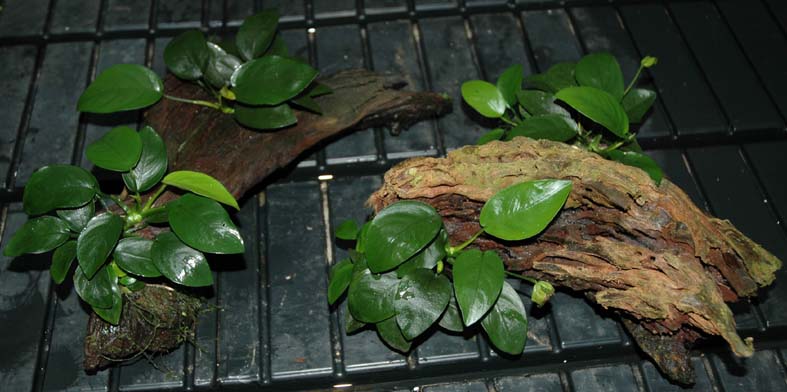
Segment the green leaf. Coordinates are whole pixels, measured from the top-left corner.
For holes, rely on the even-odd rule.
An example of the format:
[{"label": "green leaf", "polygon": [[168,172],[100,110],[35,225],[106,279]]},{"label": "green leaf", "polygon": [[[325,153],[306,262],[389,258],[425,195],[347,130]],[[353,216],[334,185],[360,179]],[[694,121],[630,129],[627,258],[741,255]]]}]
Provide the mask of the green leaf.
[{"label": "green leaf", "polygon": [[79,235],[77,242],[77,257],[80,266],[88,279],[91,279],[98,269],[103,265],[118,241],[122,232],[124,223],[123,219],[116,215],[109,213],[103,213],[94,217],[90,220],[85,228]]},{"label": "green leaf", "polygon": [[366,323],[361,322],[353,318],[350,312],[349,312],[345,306],[344,312],[345,316],[344,318],[345,320],[345,334],[349,335],[355,332],[364,327]]},{"label": "green leaf", "polygon": [[359,232],[356,244],[355,250],[362,253],[365,252],[367,237],[369,228],[371,225],[371,221],[366,221]]},{"label": "green leaf", "polygon": [[328,291],[328,301],[332,306],[336,301],[347,289],[352,279],[353,273],[353,265],[350,259],[344,259],[331,267]]},{"label": "green leaf", "polygon": [[242,64],[241,60],[227,52],[219,46],[208,41],[207,46],[210,54],[204,74],[205,80],[217,89],[229,85],[232,75]]},{"label": "green leaf", "polygon": [[437,235],[442,226],[442,220],[439,214],[432,207],[425,203],[413,201],[402,201],[393,204],[380,211],[371,222],[368,230],[365,247],[369,267],[372,272],[381,272],[393,269],[417,253],[431,242]]},{"label": "green leaf", "polygon": [[15,232],[4,248],[3,255],[10,257],[16,257],[26,253],[35,254],[44,253],[56,248],[64,243],[68,240],[70,234],[66,222],[58,218],[50,216],[43,216],[26,221],[21,228]]},{"label": "green leaf", "polygon": [[142,147],[141,154],[137,163],[129,172],[122,175],[123,181],[131,192],[144,192],[150,189],[162,179],[167,170],[167,154],[166,147],[162,139],[153,128],[147,126],[138,132]]},{"label": "green leaf", "polygon": [[503,288],[497,301],[494,306],[487,315],[481,322],[483,328],[496,348],[506,353],[513,355],[520,355],[524,349],[527,338],[528,325],[526,312],[523,304],[518,294],[508,282],[504,282]]},{"label": "green leaf", "polygon": [[324,95],[328,94],[333,93],[332,89],[326,85],[320,83],[314,82],[311,86],[308,92],[308,95],[313,98]]},{"label": "green leaf", "polygon": [[505,130],[501,128],[496,128],[486,133],[477,139],[476,145],[481,145],[486,144],[492,141],[501,140],[505,133]]},{"label": "green leaf", "polygon": [[238,101],[248,105],[278,105],[298,95],[315,79],[318,73],[315,69],[308,65],[285,57],[275,56],[267,56],[247,62],[239,67],[232,78],[235,92]]},{"label": "green leaf", "polygon": [[481,319],[494,304],[500,292],[504,279],[504,268],[503,263],[499,256],[493,251],[482,252],[476,249],[471,249],[460,254],[456,259],[453,266],[454,289],[457,302],[463,316],[464,323],[467,327]]},{"label": "green leaf", "polygon": [[109,131],[99,139],[87,146],[86,151],[87,158],[95,165],[104,169],[121,172],[128,171],[136,165],[140,157],[142,149],[142,142],[139,134],[134,130],[125,126],[119,126]]},{"label": "green leaf", "polygon": [[625,151],[613,150],[606,154],[610,159],[624,164],[642,169],[649,175],[656,185],[660,185],[664,175],[659,165],[651,158],[646,154],[633,151]]},{"label": "green leaf", "polygon": [[92,309],[100,318],[113,325],[118,325],[121,316],[123,304],[122,296],[118,290],[116,294],[115,292],[112,297],[112,306],[107,309],[96,307],[92,307]]},{"label": "green leaf", "polygon": [[167,278],[173,282],[181,285],[194,287],[205,286],[209,286],[213,284],[213,279],[209,264],[202,253],[188,246],[180,241],[174,233],[162,233],[157,236],[151,248],[151,253],[152,259],[158,270]]},{"label": "green leaf", "polygon": [[359,266],[356,264],[352,279],[348,291],[348,308],[354,318],[359,321],[366,323],[376,323],[391,317],[395,315],[395,309],[393,304],[395,292],[399,282],[394,275],[389,273],[375,276],[366,268],[358,271]]},{"label": "green leaf", "polygon": [[52,258],[52,261],[50,269],[50,273],[54,282],[61,285],[69,271],[73,261],[76,257],[76,241],[72,241],[68,241],[54,251]]},{"label": "green leaf", "polygon": [[346,220],[337,227],[335,231],[335,236],[340,239],[345,240],[356,240],[359,233],[359,229],[357,223],[353,220]]},{"label": "green leaf", "polygon": [[553,295],[554,295],[555,291],[554,287],[548,282],[539,280],[533,287],[531,294],[531,301],[539,307],[541,307],[546,304]]},{"label": "green leaf", "polygon": [[96,179],[91,173],[79,167],[68,165],[52,165],[43,167],[32,174],[25,187],[23,195],[24,210],[29,215],[39,215],[56,209],[73,208],[83,206],[95,196],[98,186]]},{"label": "green leaf", "polygon": [[290,102],[303,109],[313,112],[317,114],[322,114],[322,110],[317,102],[312,98],[308,95],[302,95],[298,97],[291,100]]},{"label": "green leaf", "polygon": [[127,275],[119,280],[120,284],[124,286],[133,292],[138,291],[144,288],[146,284],[142,281]]},{"label": "green leaf", "polygon": [[489,199],[482,208],[479,220],[481,225],[487,233],[503,240],[514,241],[529,238],[539,233],[547,227],[561,209],[571,191],[572,182],[568,180],[552,180],[547,179],[524,182],[513,185],[500,191]]},{"label": "green leaf", "polygon": [[161,272],[157,268],[152,259],[151,248],[154,241],[138,237],[129,237],[121,239],[115,248],[113,255],[116,264],[123,270],[127,272],[138,276],[151,278],[161,276]]},{"label": "green leaf", "polygon": [[183,170],[185,171],[176,171],[170,173],[160,182],[210,198],[219,202],[233,207],[237,210],[240,210],[236,200],[222,184],[214,178],[206,174],[198,172]]},{"label": "green leaf", "polygon": [[635,88],[629,91],[623,98],[622,105],[628,117],[630,122],[635,123],[641,122],[643,118],[653,104],[656,98],[656,93],[651,90]]},{"label": "green leaf", "polygon": [[206,68],[211,54],[208,48],[204,35],[199,30],[192,30],[181,33],[169,42],[164,51],[163,57],[169,71],[179,78],[187,80],[195,80],[199,79],[203,76],[203,72]]},{"label": "green leaf", "polygon": [[454,295],[452,295],[450,299],[449,303],[439,321],[439,326],[449,331],[454,332],[460,333],[464,331],[464,327],[461,315]]},{"label": "green leaf", "polygon": [[234,117],[241,124],[251,128],[260,129],[277,129],[290,126],[298,122],[294,113],[287,103],[283,103],[279,105],[271,107],[265,106],[249,106],[238,104],[235,107]]},{"label": "green leaf", "polygon": [[608,93],[618,101],[623,97],[624,87],[624,82],[622,73],[618,62],[615,57],[608,53],[593,53],[584,57],[576,64],[575,73],[575,77],[580,86],[594,87]]},{"label": "green leaf", "polygon": [[402,353],[406,353],[410,350],[411,344],[403,334],[398,325],[395,317],[391,317],[376,324],[376,328],[379,336],[388,346]]},{"label": "green leaf", "polygon": [[91,306],[99,308],[111,308],[114,303],[114,295],[120,291],[117,285],[116,279],[111,273],[109,268],[105,266],[98,270],[90,280],[84,273],[79,265],[75,271],[73,279],[75,290],[80,297]]},{"label": "green leaf", "polygon": [[236,37],[235,41],[242,58],[246,61],[254,59],[263,55],[271,44],[276,33],[279,19],[279,13],[274,9],[265,10],[254,15],[247,17],[241,25]]},{"label": "green leaf", "polygon": [[558,114],[547,114],[545,115],[534,116],[524,120],[510,131],[505,140],[510,140],[518,136],[523,136],[538,140],[543,139],[564,142],[574,138],[577,134],[578,127],[576,122],[569,118]]},{"label": "green leaf", "polygon": [[523,79],[523,68],[521,64],[517,64],[509,67],[501,74],[496,83],[496,86],[509,108],[513,108],[516,104],[517,100],[516,93],[521,90]]},{"label": "green leaf", "polygon": [[179,239],[191,247],[203,252],[219,254],[235,254],[244,252],[244,243],[239,231],[230,218],[226,210],[216,201],[203,197],[188,193],[178,199],[166,204],[170,226]]},{"label": "green leaf", "polygon": [[561,100],[585,116],[604,127],[614,134],[622,138],[628,135],[629,129],[629,120],[624,109],[618,101],[607,92],[591,87],[571,87],[561,90],[556,93],[556,98]]},{"label": "green leaf", "polygon": [[97,77],[80,96],[78,103],[78,110],[82,112],[99,113],[109,113],[144,108],[157,102],[163,96],[163,84],[160,78],[151,70],[143,66],[134,64],[118,64],[108,68]]},{"label": "green leaf", "polygon": [[445,258],[446,254],[445,248],[448,241],[448,237],[445,230],[441,230],[439,234],[435,238],[428,246],[412,257],[403,263],[396,269],[397,277],[402,278],[407,274],[419,268],[433,269],[439,261]]},{"label": "green leaf", "polygon": [[159,210],[153,210],[152,214],[149,209],[149,213],[144,219],[144,221],[150,224],[159,224],[168,223],[169,219],[168,214],[166,208]]},{"label": "green leaf", "polygon": [[555,93],[563,89],[577,85],[574,75],[576,64],[575,62],[563,62],[554,65],[549,68],[547,72],[540,74],[534,74],[525,78],[525,84],[537,89],[548,92]]},{"label": "green leaf", "polygon": [[433,270],[420,268],[411,272],[400,280],[394,301],[394,305],[396,312],[396,320],[403,334],[407,340],[412,340],[423,333],[441,317],[451,297],[451,283],[444,275],[436,274]]},{"label": "green leaf", "polygon": [[95,214],[95,203],[91,201],[84,205],[84,206],[73,209],[62,209],[56,210],[56,214],[65,221],[71,231],[78,233],[82,231],[89,221]]},{"label": "green leaf", "polygon": [[495,85],[481,80],[472,80],[463,83],[461,87],[461,94],[466,103],[483,116],[489,118],[501,118],[505,112],[507,103],[504,97]]},{"label": "green leaf", "polygon": [[282,36],[277,35],[274,39],[270,46],[267,50],[264,55],[273,55],[285,57],[289,57],[289,52],[287,46],[285,42],[281,37]]},{"label": "green leaf", "polygon": [[517,98],[520,105],[531,115],[536,116],[551,114],[558,114],[566,117],[570,117],[570,113],[560,106],[554,103],[555,98],[553,94],[537,90],[522,90],[517,93]]}]

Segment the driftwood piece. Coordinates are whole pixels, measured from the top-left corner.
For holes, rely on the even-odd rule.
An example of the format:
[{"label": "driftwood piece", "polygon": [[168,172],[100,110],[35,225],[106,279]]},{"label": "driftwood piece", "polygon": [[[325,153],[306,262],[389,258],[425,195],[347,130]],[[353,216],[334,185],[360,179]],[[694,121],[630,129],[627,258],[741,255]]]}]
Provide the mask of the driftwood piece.
[{"label": "driftwood piece", "polygon": [[686,346],[703,334],[721,336],[737,355],[747,357],[753,354],[752,338],[743,339],[737,334],[732,312],[725,303],[755,295],[758,288],[770,284],[782,262],[741,233],[728,221],[711,217],[697,207],[681,189],[666,179],[658,186],[641,170],[603,159],[599,156],[561,143],[517,138],[510,142],[495,142],[480,146],[469,146],[449,153],[447,158],[422,158],[405,161],[386,173],[383,186],[367,202],[377,211],[398,200],[415,199],[430,203],[443,217],[452,243],[461,243],[479,230],[478,217],[483,203],[499,190],[522,181],[550,178],[572,180],[573,189],[563,210],[546,230],[533,239],[516,242],[505,242],[483,235],[475,245],[484,250],[497,250],[503,257],[509,270],[522,272],[583,293],[592,301],[623,316],[626,325],[640,346],[671,379],[686,383],[694,380]]}]

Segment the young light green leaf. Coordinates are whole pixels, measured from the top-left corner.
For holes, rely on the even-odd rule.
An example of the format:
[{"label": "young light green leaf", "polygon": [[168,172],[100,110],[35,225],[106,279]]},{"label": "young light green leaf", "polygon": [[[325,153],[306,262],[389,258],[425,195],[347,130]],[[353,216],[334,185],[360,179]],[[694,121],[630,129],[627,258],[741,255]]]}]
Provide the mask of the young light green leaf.
[{"label": "young light green leaf", "polygon": [[111,213],[103,213],[92,218],[88,223],[83,231],[79,235],[77,242],[77,259],[82,270],[88,279],[92,279],[94,275],[105,262],[107,258],[112,251],[121,235],[124,223],[123,219],[118,216]]},{"label": "young light green leaf", "polygon": [[108,68],[97,77],[80,96],[78,103],[79,112],[102,113],[109,113],[144,108],[157,102],[163,96],[163,84],[160,78],[151,70],[143,66],[134,64],[118,64]]},{"label": "young light green leaf", "polygon": [[92,309],[100,318],[113,325],[118,325],[121,316],[123,304],[123,300],[119,290],[117,293],[113,293],[112,300],[112,306],[106,309],[97,307],[92,307]]},{"label": "young light green leaf", "polygon": [[199,30],[190,30],[180,34],[170,41],[165,48],[163,56],[168,69],[179,78],[187,80],[195,80],[199,79],[203,76],[203,72],[206,68],[211,54],[208,48],[204,35]]},{"label": "young light green leaf", "polygon": [[66,276],[69,271],[73,261],[76,257],[76,241],[68,241],[56,249],[53,254],[50,270],[51,277],[55,283],[60,284],[64,281]]},{"label": "young light green leaf", "polygon": [[57,209],[74,208],[82,206],[89,202],[96,194],[98,187],[95,177],[87,171],[79,167],[68,165],[51,165],[43,167],[32,174],[25,187],[23,195],[24,210],[29,215],[39,215]]},{"label": "young light green leaf", "polygon": [[232,83],[235,87],[234,91],[239,102],[249,105],[278,105],[298,95],[315,79],[318,73],[315,69],[308,65],[285,57],[275,56],[267,56],[247,62],[239,67],[232,77]]},{"label": "young light green leaf", "polygon": [[494,304],[500,292],[504,279],[504,268],[503,263],[499,256],[493,251],[482,252],[476,249],[471,249],[462,253],[456,258],[453,268],[454,289],[457,302],[461,311],[465,325],[469,326],[481,319]]},{"label": "young light green leaf", "polygon": [[555,291],[554,287],[548,282],[538,280],[534,286],[531,293],[531,301],[539,307],[541,307],[545,305],[553,295]]},{"label": "young light green leaf", "polygon": [[238,104],[235,107],[234,118],[241,124],[254,129],[277,129],[293,125],[298,122],[294,113],[287,103],[283,103],[276,106],[249,106]]},{"label": "young light green leaf", "polygon": [[79,265],[77,266],[73,279],[75,290],[80,297],[91,306],[99,308],[112,308],[114,301],[113,296],[119,293],[119,288],[115,277],[111,274],[110,269],[105,266],[98,270],[90,280],[84,273]]},{"label": "young light green leaf", "polygon": [[343,222],[337,227],[335,231],[335,235],[338,239],[347,240],[351,241],[356,240],[359,233],[359,229],[357,224],[354,220],[350,219]]},{"label": "young light green leaf", "polygon": [[413,201],[402,201],[393,204],[380,211],[371,222],[367,234],[365,247],[369,268],[373,273],[381,272],[393,269],[426,247],[437,235],[442,226],[442,220],[439,214],[432,207],[425,203]]},{"label": "young light green leaf", "polygon": [[124,172],[129,170],[135,166],[139,160],[142,150],[142,142],[139,134],[134,130],[125,126],[119,126],[109,131],[99,139],[87,146],[86,151],[87,158],[95,165],[101,168],[114,171]]},{"label": "young light green leaf", "polygon": [[161,272],[157,268],[152,260],[151,248],[154,241],[138,237],[128,237],[120,240],[115,248],[113,255],[116,264],[124,271],[138,276],[151,278],[161,276]]},{"label": "young light green leaf", "polygon": [[653,104],[656,98],[656,94],[654,91],[645,89],[634,88],[627,93],[623,98],[622,105],[631,123],[639,123]]},{"label": "young light green leaf", "polygon": [[413,271],[420,268],[431,269],[435,267],[439,261],[445,258],[446,254],[445,248],[448,241],[448,237],[445,230],[441,230],[439,234],[435,238],[428,246],[403,263],[396,269],[397,277],[401,278]]},{"label": "young light green leaf", "polygon": [[175,200],[166,204],[170,226],[179,239],[191,247],[203,252],[219,254],[235,254],[244,252],[244,243],[239,231],[230,218],[226,210],[216,201],[203,197],[188,193]]},{"label": "young light green leaf", "polygon": [[624,164],[642,169],[648,174],[657,186],[660,185],[664,175],[659,165],[651,158],[646,154],[633,151],[625,151],[613,150],[606,154],[610,159]]},{"label": "young light green leaf", "polygon": [[439,326],[449,331],[454,332],[460,333],[464,331],[464,327],[461,315],[454,295],[452,294],[448,305],[445,311],[439,321]]},{"label": "young light green leaf", "polygon": [[150,189],[162,179],[166,172],[167,168],[167,156],[166,147],[162,139],[153,128],[147,126],[138,132],[142,147],[140,156],[136,164],[129,172],[122,175],[123,181],[131,192],[144,192]]},{"label": "young light green leaf", "polygon": [[394,275],[389,273],[375,276],[367,269],[358,270],[358,264],[356,264],[348,291],[348,308],[354,318],[359,321],[366,323],[376,323],[391,317],[395,315],[395,309],[393,304],[395,292],[399,282]]},{"label": "young light green leaf", "polygon": [[524,120],[510,131],[505,140],[510,140],[518,136],[523,136],[538,140],[543,139],[564,142],[574,138],[577,134],[578,125],[571,118],[556,114],[548,114],[544,115],[534,116]]},{"label": "young light green leaf", "polygon": [[170,173],[160,182],[210,198],[219,202],[233,207],[237,210],[240,210],[236,200],[220,182],[214,178],[204,173],[183,170]]},{"label": "young light green leaf", "polygon": [[556,98],[564,102],[585,116],[597,123],[603,126],[618,137],[627,137],[629,130],[629,120],[624,109],[618,101],[608,93],[593,87],[571,87],[556,92]]},{"label": "young light green leaf", "polygon": [[523,304],[518,294],[508,282],[504,282],[503,288],[497,301],[494,306],[481,322],[483,328],[496,348],[506,353],[513,355],[520,355],[524,349],[526,342],[528,325],[526,312]]},{"label": "young light green leaf", "polygon": [[181,285],[193,287],[209,286],[213,284],[213,279],[209,264],[202,253],[188,246],[180,241],[174,233],[161,233],[156,238],[151,248],[151,257],[158,270],[167,278],[173,282]]},{"label": "young light green leaf", "polygon": [[84,206],[72,209],[62,209],[56,210],[56,214],[65,221],[71,231],[78,233],[82,231],[89,221],[95,214],[95,203],[91,201],[84,205]]},{"label": "young light green leaf", "polygon": [[209,41],[207,45],[210,55],[204,73],[205,80],[217,89],[229,85],[232,75],[242,64],[241,60],[227,52],[219,46]]},{"label": "young light green leaf", "polygon": [[242,58],[246,61],[252,60],[263,55],[271,44],[276,33],[279,19],[279,13],[274,9],[265,10],[254,15],[247,17],[241,25],[236,37],[235,42]]},{"label": "young light green leaf", "polygon": [[562,89],[577,85],[574,74],[576,62],[563,62],[554,65],[549,68],[547,72],[540,74],[533,74],[525,78],[525,84],[534,88],[551,93],[555,93]]},{"label": "young light green leaf", "polygon": [[38,254],[46,252],[56,248],[64,243],[68,240],[70,234],[66,222],[58,218],[50,216],[43,216],[26,221],[21,228],[16,231],[6,245],[3,251],[4,255],[10,257],[17,257],[23,254]]},{"label": "young light green leaf", "polygon": [[412,340],[423,333],[441,317],[451,297],[451,282],[443,275],[428,269],[419,268],[409,273],[399,282],[394,301],[394,305],[396,312],[396,321],[400,328],[402,333],[407,340]]},{"label": "young light green leaf", "polygon": [[572,182],[568,180],[535,180],[512,185],[500,191],[489,199],[482,208],[479,220],[481,225],[487,233],[503,240],[514,241],[530,238],[544,230],[561,209],[571,191]]},{"label": "young light green leaf", "polygon": [[575,77],[580,86],[594,87],[608,93],[618,101],[623,97],[624,87],[624,82],[622,73],[618,62],[615,57],[608,53],[593,53],[582,58],[577,64],[575,70]]},{"label": "young light green leaf", "polygon": [[507,103],[504,97],[495,85],[481,80],[472,80],[463,83],[461,87],[461,94],[466,103],[483,116],[489,118],[501,118],[505,112]]},{"label": "young light green leaf", "polygon": [[537,90],[522,90],[517,93],[517,99],[519,103],[527,112],[533,116],[537,116],[551,114],[558,114],[566,117],[570,117],[570,114],[562,107],[554,103],[555,98],[553,94]]},{"label": "young light green leaf", "polygon": [[506,69],[500,76],[496,82],[496,86],[509,108],[513,108],[516,104],[517,100],[516,93],[521,90],[523,79],[523,68],[521,64],[515,64]]},{"label": "young light green leaf", "polygon": [[477,139],[476,145],[483,145],[488,143],[492,141],[501,140],[505,134],[505,130],[501,128],[496,128],[486,133]]},{"label": "young light green leaf", "polygon": [[328,301],[332,306],[336,301],[347,289],[352,279],[353,271],[353,265],[350,259],[344,259],[331,267],[328,291]]},{"label": "young light green leaf", "polygon": [[388,346],[402,353],[406,353],[410,350],[411,344],[403,334],[398,325],[395,317],[391,317],[376,324],[378,335]]}]

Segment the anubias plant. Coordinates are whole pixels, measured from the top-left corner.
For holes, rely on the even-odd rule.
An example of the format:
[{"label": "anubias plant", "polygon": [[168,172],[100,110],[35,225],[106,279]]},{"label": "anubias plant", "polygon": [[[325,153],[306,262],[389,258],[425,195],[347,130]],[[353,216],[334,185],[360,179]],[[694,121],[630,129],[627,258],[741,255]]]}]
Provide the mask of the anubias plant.
[{"label": "anubias plant", "polygon": [[82,112],[99,113],[109,113],[144,108],[154,104],[162,98],[209,107],[232,116],[240,123],[250,128],[263,129],[277,129],[295,124],[297,120],[291,105],[320,114],[322,110],[313,98],[332,92],[327,86],[313,82],[319,72],[300,59],[289,56],[285,43],[277,34],[279,15],[275,10],[266,10],[245,19],[233,41],[209,42],[201,32],[196,30],[187,31],[175,37],[165,48],[164,60],[169,71],[180,79],[193,82],[202,87],[216,101],[207,101],[169,95],[165,93],[162,81],[156,73],[144,66],[133,64],[118,64],[110,67],[96,77],[79,99],[78,110]]},{"label": "anubias plant", "polygon": [[534,236],[546,228],[562,208],[572,188],[572,181],[544,179],[515,184],[502,190],[489,199],[483,207],[479,219],[481,229],[465,242],[454,246],[450,244],[441,216],[428,204],[416,201],[399,201],[388,206],[360,228],[354,221],[346,221],[336,228],[336,237],[355,242],[355,247],[349,251],[350,256],[331,267],[327,300],[333,305],[347,292],[346,332],[351,333],[367,325],[374,327],[382,340],[397,351],[406,352],[410,350],[414,340],[435,325],[452,332],[474,333],[479,323],[495,347],[503,352],[514,355],[522,354],[526,341],[528,324],[526,311],[519,294],[505,279],[506,275],[533,283],[531,301],[539,306],[544,305],[554,292],[554,288],[547,282],[506,271],[502,260],[496,252],[467,249],[483,233],[507,241],[520,241]]},{"label": "anubias plant", "polygon": [[[86,155],[95,166],[121,173],[125,187],[119,195],[106,194],[100,190],[96,178],[83,168],[70,165],[52,165],[43,167],[32,174],[24,189],[23,209],[31,218],[10,238],[3,251],[4,255],[14,257],[53,251],[50,272],[53,280],[59,285],[67,279],[75,258],[78,264],[72,276],[76,292],[100,318],[117,325],[122,314],[124,294],[141,289],[148,283],[166,280],[185,286],[207,286],[213,283],[212,273],[203,252],[221,254],[243,253],[245,244],[221,202],[238,210],[238,203],[220,182],[206,174],[190,171],[177,171],[167,174],[167,155],[163,140],[151,127],[145,127],[139,132],[124,126],[113,129],[86,148]],[[181,197],[160,206],[155,203],[168,186],[186,191]],[[142,237],[140,230],[149,225],[167,225],[172,231],[156,230],[160,233],[153,239]],[[160,183],[145,200],[142,195]]]},{"label": "anubias plant", "polygon": [[[640,123],[657,97],[653,90],[634,88],[644,68],[655,66],[657,58],[648,56],[642,59],[636,74],[626,87],[618,61],[609,53],[592,53],[575,62],[565,62],[556,64],[543,73],[523,77],[523,66],[514,65],[505,70],[494,85],[483,80],[473,80],[463,83],[461,90],[465,102],[484,117],[501,120],[501,126],[485,134],[478,140],[477,144],[484,144],[494,140],[510,140],[517,136],[566,142],[599,154],[606,158],[643,169],[658,185],[664,176],[657,163],[643,153],[629,124]],[[522,89],[523,82],[528,88]]]}]

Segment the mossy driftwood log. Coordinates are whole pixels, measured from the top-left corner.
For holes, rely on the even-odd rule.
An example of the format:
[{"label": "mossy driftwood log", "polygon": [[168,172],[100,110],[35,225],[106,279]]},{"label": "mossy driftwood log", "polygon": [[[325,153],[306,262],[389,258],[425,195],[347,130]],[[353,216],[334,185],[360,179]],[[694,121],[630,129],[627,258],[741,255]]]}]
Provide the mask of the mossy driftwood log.
[{"label": "mossy driftwood log", "polygon": [[[167,100],[162,100],[146,112],[145,119],[164,139],[167,149],[170,170],[191,170],[203,172],[220,180],[235,197],[239,198],[272,173],[294,161],[316,145],[354,130],[375,127],[387,127],[395,134],[419,121],[443,115],[451,110],[451,101],[438,93],[404,91],[405,82],[397,76],[379,74],[364,70],[347,70],[322,78],[318,81],[330,87],[333,93],[315,98],[323,111],[322,115],[296,110],[297,125],[277,131],[257,131],[242,127],[231,117],[209,108]],[[147,289],[127,296],[120,325],[109,325],[94,314],[90,317],[85,345],[84,369],[94,371],[123,359],[137,356],[142,352],[166,352],[178,347],[194,328],[196,309],[181,313],[184,304],[193,304],[192,297],[179,291],[149,285]],[[165,81],[165,90],[168,94],[196,99],[211,99],[197,85],[183,82],[170,75]],[[176,193],[165,193],[156,204],[161,204],[176,197]],[[152,238],[155,228],[147,228],[141,235]],[[166,316],[167,310],[176,316]]]},{"label": "mossy driftwood log", "polygon": [[442,215],[452,243],[462,243],[479,230],[478,216],[485,201],[501,189],[518,182],[547,178],[572,180],[573,189],[562,211],[546,230],[533,239],[519,242],[505,242],[484,236],[474,243],[482,250],[496,250],[504,259],[508,270],[521,272],[582,293],[593,302],[618,313],[639,345],[672,380],[691,384],[694,376],[688,353],[689,345],[704,334],[721,336],[736,355],[746,357],[753,355],[753,341],[737,335],[732,312],[726,303],[755,295],[758,289],[771,283],[782,262],[737,230],[729,221],[713,218],[697,207],[681,189],[666,179],[657,187],[644,171],[604,159],[597,155],[560,143],[516,138],[510,142],[494,142],[481,146],[469,146],[449,153],[447,159],[423,158],[405,161],[387,172],[382,186],[367,202],[377,211],[398,200],[413,199],[429,203]]}]

